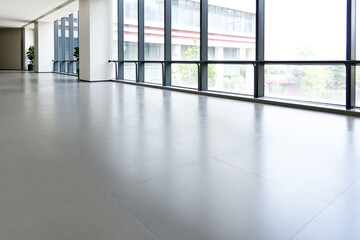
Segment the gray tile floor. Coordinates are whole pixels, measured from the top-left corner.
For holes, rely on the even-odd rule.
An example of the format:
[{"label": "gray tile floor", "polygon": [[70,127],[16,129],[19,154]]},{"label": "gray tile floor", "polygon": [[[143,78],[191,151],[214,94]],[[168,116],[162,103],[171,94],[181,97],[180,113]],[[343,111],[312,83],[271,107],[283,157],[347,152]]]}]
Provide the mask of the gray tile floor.
[{"label": "gray tile floor", "polygon": [[282,239],[360,239],[360,118],[350,117],[228,100],[115,83],[78,83],[74,78],[62,75],[7,72],[0,72],[0,239],[9,240],[108,240],[159,239],[163,240]]}]

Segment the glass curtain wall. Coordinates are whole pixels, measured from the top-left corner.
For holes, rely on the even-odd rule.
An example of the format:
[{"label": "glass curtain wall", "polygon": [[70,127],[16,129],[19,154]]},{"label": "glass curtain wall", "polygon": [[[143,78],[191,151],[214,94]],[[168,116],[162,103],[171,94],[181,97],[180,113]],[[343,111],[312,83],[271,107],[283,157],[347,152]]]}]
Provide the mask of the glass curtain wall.
[{"label": "glass curtain wall", "polygon": [[[347,42],[347,1],[341,0],[264,0],[245,0],[241,1],[223,0],[207,0],[207,9],[202,11],[207,15],[208,34],[203,43],[207,42],[209,62],[199,62],[201,45],[200,36],[201,0],[170,0],[170,3],[163,0],[144,0],[144,32],[145,82],[161,84],[163,75],[161,65],[157,63],[146,63],[146,61],[163,61],[165,45],[165,22],[171,22],[170,34],[171,38],[171,81],[168,85],[212,91],[251,95],[258,97],[267,97],[350,106],[347,101],[346,82],[347,75],[345,64],[354,64],[346,62]],[[124,60],[138,60],[138,0],[117,0],[124,4],[124,41],[118,44],[124,44]],[[124,68],[124,79],[136,79],[135,63],[125,63]],[[200,78],[198,70],[207,67],[208,71],[207,86],[203,87],[204,78],[199,85]],[[171,3],[171,21],[164,19],[164,6]],[[356,94],[360,95],[360,74],[357,75]],[[264,19],[264,24],[255,22],[258,16]],[[256,4],[265,11],[256,12]],[[356,101],[356,106],[360,106],[360,96]],[[259,35],[256,36],[257,23],[259,27]],[[255,49],[260,38],[259,49]],[[256,51],[260,52],[256,60]],[[255,62],[264,59],[264,63]],[[360,21],[357,17],[357,27]],[[166,67],[165,74],[169,73]],[[264,73],[264,79],[260,78]]]},{"label": "glass curtain wall", "polygon": [[73,13],[68,16],[64,17],[60,20],[56,20],[54,25],[56,29],[57,33],[57,42],[55,45],[55,60],[60,62],[55,62],[54,67],[54,72],[59,72],[73,74],[77,74],[78,64],[75,62],[68,62],[71,60],[75,60],[74,55],[74,48],[79,46],[79,23],[78,12]]}]

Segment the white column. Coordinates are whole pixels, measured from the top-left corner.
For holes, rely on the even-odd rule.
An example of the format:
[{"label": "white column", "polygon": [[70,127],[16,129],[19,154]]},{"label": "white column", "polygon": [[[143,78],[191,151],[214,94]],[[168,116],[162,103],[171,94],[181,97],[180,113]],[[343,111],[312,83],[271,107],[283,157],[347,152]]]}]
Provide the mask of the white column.
[{"label": "white column", "polygon": [[35,72],[53,72],[53,64],[52,60],[54,60],[54,24],[51,22],[36,22],[35,25]]},{"label": "white column", "polygon": [[112,59],[113,52],[117,50],[113,48],[113,21],[112,0],[79,0],[79,36],[80,68],[80,80],[89,81],[98,81],[111,79],[114,75],[112,64],[108,63],[108,59]]}]

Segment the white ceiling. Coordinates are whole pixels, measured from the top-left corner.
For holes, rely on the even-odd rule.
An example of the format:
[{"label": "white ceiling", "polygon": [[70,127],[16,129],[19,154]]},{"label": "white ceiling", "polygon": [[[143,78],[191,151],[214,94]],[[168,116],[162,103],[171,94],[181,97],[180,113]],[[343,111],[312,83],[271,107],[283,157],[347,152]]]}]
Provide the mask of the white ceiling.
[{"label": "white ceiling", "polygon": [[7,27],[18,28],[22,27],[30,22],[51,11],[66,3],[70,3],[62,8],[58,10],[39,20],[40,21],[46,21],[50,22],[72,13],[78,11],[78,1],[66,0],[0,0],[0,27]]}]

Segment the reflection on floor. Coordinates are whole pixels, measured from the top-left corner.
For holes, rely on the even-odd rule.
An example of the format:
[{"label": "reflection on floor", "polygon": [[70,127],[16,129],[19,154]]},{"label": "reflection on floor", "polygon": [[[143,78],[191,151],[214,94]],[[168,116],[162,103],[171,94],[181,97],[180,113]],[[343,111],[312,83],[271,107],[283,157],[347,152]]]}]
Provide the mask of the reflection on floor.
[{"label": "reflection on floor", "polygon": [[350,117],[215,98],[109,82],[97,83],[78,83],[75,78],[60,75],[13,72],[0,72],[0,239],[12,240],[33,239],[41,240],[58,239],[94,240],[125,239],[197,240],[248,239],[360,239],[360,118]]}]

